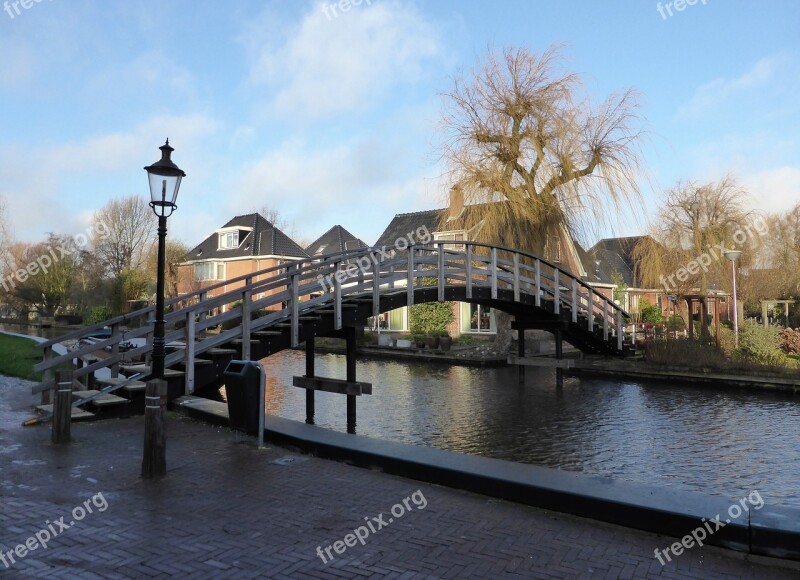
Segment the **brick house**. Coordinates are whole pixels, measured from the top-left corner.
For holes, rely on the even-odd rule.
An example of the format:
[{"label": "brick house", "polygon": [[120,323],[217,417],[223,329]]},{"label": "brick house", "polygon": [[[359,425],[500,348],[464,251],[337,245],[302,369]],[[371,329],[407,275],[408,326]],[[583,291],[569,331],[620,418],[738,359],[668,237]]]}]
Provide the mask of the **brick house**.
[{"label": "brick house", "polygon": [[[450,191],[450,202],[447,208],[422,211],[395,215],[376,243],[377,247],[387,246],[392,247],[398,239],[407,238],[409,234],[424,228],[433,235],[434,240],[452,240],[457,248],[459,240],[472,240],[472,232],[456,228],[457,219],[464,210],[464,200],[462,192],[455,188]],[[597,292],[611,298],[613,294],[614,285],[609,277],[603,272],[587,271],[584,265],[589,259],[589,255],[571,237],[564,228],[545,245],[544,258],[576,276],[595,288]],[[477,304],[457,302],[453,304],[454,318],[448,330],[451,336],[468,335],[487,335],[492,336],[497,333],[493,309]],[[408,308],[404,307],[381,315],[381,327],[393,331],[408,331]],[[454,223],[453,229],[449,229],[441,224]]]},{"label": "brick house", "polygon": [[[239,277],[249,273],[276,266],[287,260],[309,257],[305,250],[257,212],[234,217],[207,237],[197,246],[188,253],[184,262],[179,265],[179,293],[183,294]],[[242,281],[226,285],[210,292],[211,296],[218,295],[244,285]],[[255,299],[263,298],[267,294],[258,294]],[[261,279],[257,276],[254,281]]]}]

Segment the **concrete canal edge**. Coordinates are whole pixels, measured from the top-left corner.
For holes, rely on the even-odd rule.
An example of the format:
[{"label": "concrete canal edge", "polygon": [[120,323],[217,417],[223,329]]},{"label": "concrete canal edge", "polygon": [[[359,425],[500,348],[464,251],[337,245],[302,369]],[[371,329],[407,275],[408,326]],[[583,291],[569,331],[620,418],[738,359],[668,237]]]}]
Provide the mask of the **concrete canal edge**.
[{"label": "concrete canal edge", "polygon": [[[718,514],[722,523],[730,518],[729,511],[738,501],[696,492],[686,492],[606,478],[395,442],[333,431],[312,425],[268,415],[266,420],[265,439],[276,444],[294,447],[322,458],[343,461],[356,466],[374,469],[416,480],[465,490],[532,506],[656,533],[678,539],[653,548],[664,549],[701,528],[706,531],[703,543],[763,556],[800,560],[800,509],[770,505],[767,496],[761,509],[741,509],[742,515],[719,529],[712,521]],[[223,403],[190,396],[178,399],[174,404],[176,410],[191,417],[227,426],[227,406]]]}]

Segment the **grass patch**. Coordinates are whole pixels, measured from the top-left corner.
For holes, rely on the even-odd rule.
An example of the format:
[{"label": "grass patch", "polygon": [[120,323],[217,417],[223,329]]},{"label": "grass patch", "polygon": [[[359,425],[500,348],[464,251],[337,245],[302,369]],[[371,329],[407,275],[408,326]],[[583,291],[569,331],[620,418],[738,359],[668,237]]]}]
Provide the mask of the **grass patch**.
[{"label": "grass patch", "polygon": [[34,372],[32,366],[42,361],[42,351],[35,349],[36,342],[31,339],[0,334],[0,374],[36,381],[41,380],[41,374]]}]

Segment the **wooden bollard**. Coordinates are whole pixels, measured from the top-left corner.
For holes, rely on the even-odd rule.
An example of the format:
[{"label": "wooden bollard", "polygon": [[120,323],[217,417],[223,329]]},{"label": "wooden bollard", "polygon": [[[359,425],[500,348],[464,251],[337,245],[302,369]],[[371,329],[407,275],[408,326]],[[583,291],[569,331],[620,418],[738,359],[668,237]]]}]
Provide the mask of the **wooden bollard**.
[{"label": "wooden bollard", "polygon": [[167,384],[165,380],[156,379],[146,382],[144,450],[142,466],[142,477],[149,479],[160,477],[166,475],[166,435],[165,428],[166,420]]},{"label": "wooden bollard", "polygon": [[73,372],[70,370],[61,370],[56,372],[55,392],[54,396],[52,429],[51,434],[51,441],[56,444],[63,443],[69,443],[71,440],[71,416],[72,394]]}]

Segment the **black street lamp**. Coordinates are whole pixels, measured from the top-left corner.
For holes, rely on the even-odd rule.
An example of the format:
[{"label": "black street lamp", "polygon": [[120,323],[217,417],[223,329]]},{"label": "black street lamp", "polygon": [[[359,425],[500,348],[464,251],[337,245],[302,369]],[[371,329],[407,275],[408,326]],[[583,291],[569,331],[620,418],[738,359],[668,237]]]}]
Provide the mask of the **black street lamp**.
[{"label": "black street lamp", "polygon": [[164,295],[165,269],[165,244],[167,229],[167,219],[177,207],[176,200],[182,179],[186,174],[171,159],[171,154],[174,150],[167,139],[166,144],[160,147],[162,155],[160,160],[145,168],[148,174],[149,184],[151,197],[150,206],[158,218],[158,253],[156,307],[153,338],[152,365],[152,379],[163,379],[164,371],[165,347]]}]

